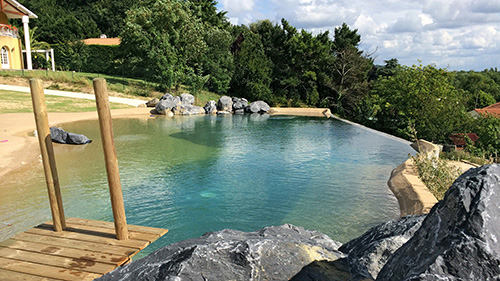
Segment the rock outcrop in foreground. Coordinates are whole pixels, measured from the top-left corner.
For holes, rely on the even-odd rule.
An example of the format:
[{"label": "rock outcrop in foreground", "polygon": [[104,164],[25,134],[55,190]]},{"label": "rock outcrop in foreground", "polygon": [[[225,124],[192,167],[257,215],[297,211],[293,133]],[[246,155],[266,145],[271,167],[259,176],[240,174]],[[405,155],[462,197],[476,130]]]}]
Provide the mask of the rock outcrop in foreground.
[{"label": "rock outcrop in foreground", "polygon": [[443,200],[434,206],[423,222],[421,227],[406,244],[401,247],[387,262],[379,274],[377,280],[500,280],[500,165],[490,165],[470,170],[459,177],[447,192]]},{"label": "rock outcrop in foreground", "polygon": [[310,231],[290,225],[285,225],[276,227],[267,227],[255,232],[242,232],[234,230],[225,230],[208,233],[198,238],[179,242],[165,247],[140,260],[108,274],[97,280],[128,280],[132,281],[141,280],[289,280],[302,270],[303,268],[316,260],[322,260],[331,262],[346,256],[337,250],[341,244],[332,240],[327,236],[316,231]]},{"label": "rock outcrop in foreground", "polygon": [[348,255],[347,259],[351,280],[372,280],[376,278],[379,272],[393,253],[397,250],[412,237],[415,232],[419,229],[426,215],[420,215],[418,216],[410,216],[404,217],[398,220],[394,220],[383,223],[371,229],[360,237],[350,241],[338,249]]},{"label": "rock outcrop in foreground", "polygon": [[97,280],[325,280],[396,280],[400,281],[429,280],[500,280],[500,172],[500,165],[490,165],[467,171],[448,190],[443,200],[434,206],[428,215],[406,217],[378,225],[359,237],[342,246],[321,233],[289,225],[270,227],[254,232],[247,233],[231,230],[208,233],[199,238],[180,242],[164,247],[145,258],[106,275]]}]

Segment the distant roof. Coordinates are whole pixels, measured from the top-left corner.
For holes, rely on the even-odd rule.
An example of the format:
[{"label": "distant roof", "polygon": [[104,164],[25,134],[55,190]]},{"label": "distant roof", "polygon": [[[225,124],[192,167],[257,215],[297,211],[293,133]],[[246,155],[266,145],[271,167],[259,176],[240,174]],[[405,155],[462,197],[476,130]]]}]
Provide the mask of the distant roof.
[{"label": "distant roof", "polygon": [[18,19],[24,17],[22,16],[27,16],[30,18],[38,18],[38,16],[22,5],[16,1],[14,0],[2,0],[3,6],[4,7],[0,7],[1,11],[5,13],[9,19],[14,18]]},{"label": "distant roof", "polygon": [[89,45],[119,45],[121,40],[119,39],[121,38],[90,38],[83,40],[84,44]]},{"label": "distant roof", "polygon": [[491,114],[498,116],[500,116],[500,102],[494,104],[481,109],[475,109],[476,112],[482,115]]}]

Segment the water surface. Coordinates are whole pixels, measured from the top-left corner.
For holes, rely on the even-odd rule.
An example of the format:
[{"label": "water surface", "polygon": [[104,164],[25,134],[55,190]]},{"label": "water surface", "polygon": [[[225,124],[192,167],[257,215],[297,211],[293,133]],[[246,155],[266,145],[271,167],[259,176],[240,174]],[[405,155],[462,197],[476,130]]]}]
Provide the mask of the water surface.
[{"label": "water surface", "polygon": [[[406,159],[412,149],[405,143],[333,119],[296,117],[270,117],[266,115],[225,116],[199,116],[168,118],[158,117],[147,119],[116,119],[113,124],[128,223],[170,229],[169,233],[142,252],[142,256],[162,246],[178,241],[199,236],[206,232],[228,228],[251,231],[267,226],[289,223],[320,231],[341,242],[345,242],[357,236],[378,223],[399,217],[398,203],[387,186],[390,171]],[[98,125],[97,121],[84,121],[63,125],[65,130],[86,135],[94,141],[86,146],[55,146],[63,199],[66,216],[111,221],[112,217]],[[0,184],[0,222],[13,222],[13,226],[0,225],[0,241],[51,218],[41,164],[37,162],[5,178]]]}]

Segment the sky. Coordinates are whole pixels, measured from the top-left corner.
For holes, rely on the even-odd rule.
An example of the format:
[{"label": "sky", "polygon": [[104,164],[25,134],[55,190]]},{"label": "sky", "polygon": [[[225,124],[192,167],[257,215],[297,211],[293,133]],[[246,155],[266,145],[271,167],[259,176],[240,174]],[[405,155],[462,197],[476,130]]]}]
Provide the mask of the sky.
[{"label": "sky", "polygon": [[433,64],[440,68],[451,70],[481,70],[500,67],[500,0],[301,0],[218,0],[218,10],[227,12],[226,16],[232,24],[249,24],[266,18],[278,23],[284,18],[296,28],[307,30],[316,34],[329,30],[332,37],[334,29],[344,22],[352,29],[357,29],[362,38],[359,48],[375,57],[375,64],[383,65],[385,60],[396,58],[403,65]]}]

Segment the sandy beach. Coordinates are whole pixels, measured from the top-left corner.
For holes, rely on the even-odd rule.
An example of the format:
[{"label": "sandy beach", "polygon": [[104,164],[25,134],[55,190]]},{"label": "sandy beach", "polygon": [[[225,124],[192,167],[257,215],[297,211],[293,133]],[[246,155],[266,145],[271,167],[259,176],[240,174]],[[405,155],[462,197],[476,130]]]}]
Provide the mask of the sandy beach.
[{"label": "sandy beach", "polygon": [[[10,113],[6,114],[0,114],[0,178],[8,173],[21,168],[26,164],[36,160],[40,154],[38,140],[33,134],[36,127],[33,113]],[[60,124],[84,120],[90,120],[97,119],[97,112],[85,112],[81,113],[49,113],[48,116],[50,126],[56,126]],[[119,109],[111,111],[113,118],[150,118],[149,108],[132,108],[128,109]]]}]

